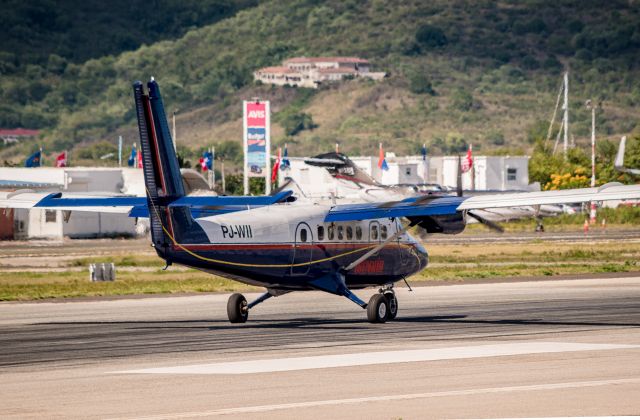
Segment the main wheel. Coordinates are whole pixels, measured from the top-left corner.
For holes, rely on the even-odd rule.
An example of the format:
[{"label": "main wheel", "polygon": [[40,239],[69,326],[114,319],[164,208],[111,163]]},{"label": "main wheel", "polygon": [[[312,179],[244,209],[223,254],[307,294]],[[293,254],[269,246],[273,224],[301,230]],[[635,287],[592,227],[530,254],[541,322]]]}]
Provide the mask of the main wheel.
[{"label": "main wheel", "polygon": [[388,320],[392,320],[396,318],[398,310],[398,301],[394,292],[387,292],[383,294],[387,299],[389,306]]},{"label": "main wheel", "polygon": [[383,323],[387,321],[389,314],[389,305],[386,297],[382,294],[377,293],[371,297],[367,306],[367,317],[370,323]]},{"label": "main wheel", "polygon": [[227,306],[227,310],[228,318],[231,323],[245,323],[248,317],[248,313],[247,302],[245,298],[242,294],[234,293],[229,298]]}]

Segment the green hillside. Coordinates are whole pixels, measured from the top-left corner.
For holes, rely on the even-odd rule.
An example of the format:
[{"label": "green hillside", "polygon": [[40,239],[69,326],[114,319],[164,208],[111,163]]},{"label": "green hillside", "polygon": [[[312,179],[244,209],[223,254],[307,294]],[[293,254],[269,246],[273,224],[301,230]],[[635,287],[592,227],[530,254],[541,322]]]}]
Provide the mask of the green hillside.
[{"label": "green hillside", "polygon": [[[598,120],[599,134],[610,137],[633,132],[638,122],[637,109],[640,99],[640,10],[630,1],[428,1],[314,1],[290,0],[263,2],[210,25],[191,30],[178,39],[162,41],[114,56],[105,56],[56,71],[32,72],[27,69],[10,77],[2,76],[3,99],[13,84],[44,85],[22,103],[3,102],[0,119],[7,120],[7,113],[19,113],[22,124],[48,127],[44,140],[49,151],[75,147],[79,154],[94,140],[105,140],[113,144],[119,133],[131,142],[135,139],[134,113],[130,92],[131,81],[154,76],[161,84],[169,113],[178,108],[178,139],[187,157],[208,143],[226,147],[241,140],[240,99],[257,96],[273,100],[275,144],[288,143],[293,154],[308,154],[329,150],[337,140],[348,153],[374,153],[379,141],[398,153],[415,153],[424,141],[433,153],[458,151],[473,143],[475,150],[508,153],[531,151],[533,140],[546,134],[544,122],[551,116],[564,67],[571,70],[571,128],[578,145],[584,144],[591,123],[584,102],[588,97],[604,102]],[[303,55],[355,55],[369,59],[376,69],[390,73],[382,83],[354,80],[312,91],[254,85],[251,73],[259,67],[278,64],[282,59]],[[23,145],[0,152],[0,158],[12,158],[27,153],[31,146]],[[314,128],[297,131],[290,129],[303,119],[312,119]]]}]

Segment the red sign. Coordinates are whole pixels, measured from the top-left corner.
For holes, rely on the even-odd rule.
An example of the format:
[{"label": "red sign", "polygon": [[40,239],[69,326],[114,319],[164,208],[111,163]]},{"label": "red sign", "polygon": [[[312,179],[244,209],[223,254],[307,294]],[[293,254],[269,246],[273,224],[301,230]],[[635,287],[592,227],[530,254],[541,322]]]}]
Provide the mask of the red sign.
[{"label": "red sign", "polygon": [[262,103],[248,102],[247,105],[247,127],[266,127],[266,105],[263,101]]},{"label": "red sign", "polygon": [[382,273],[384,270],[384,260],[381,259],[377,260],[367,260],[361,263],[352,270],[356,274],[363,274]]}]

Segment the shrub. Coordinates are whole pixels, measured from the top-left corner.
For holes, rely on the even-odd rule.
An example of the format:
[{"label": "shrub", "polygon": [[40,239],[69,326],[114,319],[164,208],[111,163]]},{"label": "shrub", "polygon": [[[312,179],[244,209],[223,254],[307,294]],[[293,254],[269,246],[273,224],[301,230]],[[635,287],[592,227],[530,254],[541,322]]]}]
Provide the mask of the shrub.
[{"label": "shrub", "polygon": [[428,94],[434,96],[436,93],[432,86],[432,84],[428,77],[422,72],[415,72],[409,76],[409,88],[411,92],[418,94]]},{"label": "shrub", "polygon": [[474,104],[474,100],[471,94],[465,90],[458,88],[453,93],[451,98],[452,100],[451,106],[455,109],[465,112],[471,110]]},{"label": "shrub", "polygon": [[441,47],[447,44],[448,40],[443,31],[438,27],[429,24],[425,24],[420,27],[417,31],[415,37],[416,41],[420,46],[428,48],[436,48]]},{"label": "shrub", "polygon": [[292,113],[283,116],[280,120],[283,127],[286,135],[293,136],[304,130],[310,130],[318,126],[313,122],[311,114],[305,113]]}]

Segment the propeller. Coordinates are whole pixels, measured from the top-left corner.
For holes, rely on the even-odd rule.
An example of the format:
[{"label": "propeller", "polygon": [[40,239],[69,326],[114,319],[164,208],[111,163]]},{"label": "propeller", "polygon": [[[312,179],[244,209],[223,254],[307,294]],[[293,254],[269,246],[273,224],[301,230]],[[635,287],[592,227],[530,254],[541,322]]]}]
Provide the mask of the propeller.
[{"label": "propeller", "polygon": [[469,216],[486,226],[490,229],[497,232],[502,233],[504,232],[504,228],[498,224],[468,210],[467,215]]}]

